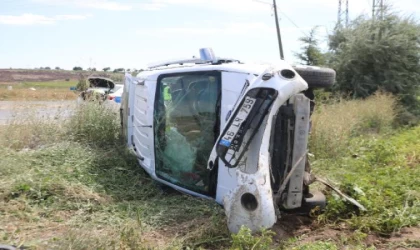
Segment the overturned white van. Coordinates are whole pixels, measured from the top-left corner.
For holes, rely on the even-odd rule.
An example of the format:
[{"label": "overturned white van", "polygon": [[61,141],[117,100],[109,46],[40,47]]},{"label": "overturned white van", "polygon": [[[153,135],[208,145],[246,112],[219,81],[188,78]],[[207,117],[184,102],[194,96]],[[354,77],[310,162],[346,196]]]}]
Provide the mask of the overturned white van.
[{"label": "overturned white van", "polygon": [[328,87],[334,83],[335,72],[331,69],[290,65],[283,61],[275,65],[245,64],[233,59],[216,58],[210,49],[202,49],[200,58],[173,61],[156,64],[134,77],[126,75],[121,108],[121,119],[123,131],[128,145],[136,155],[140,164],[156,181],[185,193],[204,198],[213,199],[224,207],[228,220],[228,228],[236,233],[243,224],[254,231],[270,227],[277,221],[279,209],[292,210],[306,207],[325,206],[325,198],[321,193],[312,194],[307,186],[312,182],[307,157],[307,148],[313,97],[313,88]]}]

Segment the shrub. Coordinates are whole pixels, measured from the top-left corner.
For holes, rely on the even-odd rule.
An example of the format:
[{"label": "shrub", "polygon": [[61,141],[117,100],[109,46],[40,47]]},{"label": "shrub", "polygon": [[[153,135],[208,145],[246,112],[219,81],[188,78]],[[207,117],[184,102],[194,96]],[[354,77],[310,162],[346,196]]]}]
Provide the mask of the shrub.
[{"label": "shrub", "polygon": [[398,96],[401,103],[411,112],[420,115],[420,103],[418,97],[420,90],[419,86],[420,78],[420,42],[418,38],[420,34],[420,23],[415,18],[402,16],[393,13],[389,6],[384,6],[382,17],[374,20],[365,16],[360,17],[354,20],[345,29],[336,29],[329,38],[332,60],[331,66],[337,71],[337,83],[333,88],[356,98],[364,98],[371,95],[380,89]]},{"label": "shrub", "polygon": [[79,80],[77,86],[76,84],[76,89],[79,91],[85,91],[88,87],[87,81],[86,80],[84,76],[85,75],[80,74],[79,76]]},{"label": "shrub", "polygon": [[75,113],[70,119],[68,125],[68,130],[73,139],[77,141],[87,143],[90,145],[102,147],[116,144],[119,137],[120,127],[117,117],[117,112],[113,109],[107,106],[101,105],[96,102],[90,102],[79,105],[75,111]]}]

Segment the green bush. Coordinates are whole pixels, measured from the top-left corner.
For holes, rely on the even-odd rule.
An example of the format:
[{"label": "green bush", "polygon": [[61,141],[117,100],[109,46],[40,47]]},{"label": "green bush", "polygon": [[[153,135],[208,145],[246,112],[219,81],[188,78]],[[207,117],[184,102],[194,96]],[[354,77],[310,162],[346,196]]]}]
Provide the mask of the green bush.
[{"label": "green bush", "polygon": [[337,71],[337,82],[333,88],[339,92],[348,94],[353,98],[364,98],[371,95],[380,90],[396,95],[401,103],[411,112],[420,115],[420,103],[418,97],[420,93],[419,83],[420,79],[420,38],[420,22],[414,18],[403,16],[393,13],[389,6],[386,6],[382,17],[374,19],[367,16],[362,16],[352,21],[347,28],[337,28],[329,38],[331,59],[331,66]]}]

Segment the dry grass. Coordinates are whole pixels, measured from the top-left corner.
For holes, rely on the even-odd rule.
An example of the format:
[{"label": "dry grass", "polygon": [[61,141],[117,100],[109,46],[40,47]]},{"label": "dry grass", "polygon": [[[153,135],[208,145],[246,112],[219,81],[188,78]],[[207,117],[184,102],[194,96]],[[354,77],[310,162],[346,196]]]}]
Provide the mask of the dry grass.
[{"label": "dry grass", "polygon": [[384,132],[391,127],[396,115],[397,100],[393,96],[385,94],[379,93],[364,100],[345,100],[343,99],[331,104],[322,104],[318,105],[312,119],[312,128],[310,142],[310,150],[318,157],[333,157],[341,156],[349,144],[352,137],[370,134],[376,134]]},{"label": "dry grass", "polygon": [[118,134],[120,129],[116,114],[112,108],[92,103],[78,105],[72,116],[63,120],[51,118],[40,119],[35,116],[22,114],[10,124],[0,127],[0,215],[0,236],[5,244],[22,244],[37,249],[150,249],[149,247],[180,249],[184,246],[200,246],[210,244],[215,247],[229,240],[223,214],[216,204],[174,192],[164,192],[138,167],[136,158],[128,152],[119,140]]},{"label": "dry grass", "polygon": [[77,98],[77,94],[69,89],[48,89],[50,88],[37,90],[23,89],[18,89],[8,90],[5,88],[0,88],[0,101],[29,101],[62,100],[73,100]]}]

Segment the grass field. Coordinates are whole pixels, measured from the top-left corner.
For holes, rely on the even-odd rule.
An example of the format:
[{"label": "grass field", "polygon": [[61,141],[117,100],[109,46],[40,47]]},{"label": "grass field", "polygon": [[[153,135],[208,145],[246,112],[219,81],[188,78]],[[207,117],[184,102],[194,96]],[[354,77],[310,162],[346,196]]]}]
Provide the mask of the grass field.
[{"label": "grass field", "polygon": [[[223,209],[211,201],[202,200],[159,187],[140,169],[135,158],[121,145],[117,115],[105,107],[90,105],[80,106],[73,117],[65,121],[31,119],[29,115],[24,115],[27,123],[19,123],[19,119],[0,129],[0,235],[2,243],[23,245],[36,249],[160,249],[359,249],[375,249],[420,248],[420,145],[420,127],[394,129],[395,101],[391,96],[379,95],[364,101],[343,101],[318,106],[315,115],[310,145],[313,169],[316,173],[333,182],[364,205],[368,211],[359,212],[329,191],[319,186],[328,195],[329,203],[326,211],[321,214],[315,213],[310,217],[285,215],[273,229],[253,237],[245,228],[237,235],[231,235],[227,229]],[[334,150],[330,150],[330,144],[334,145]]]},{"label": "grass field", "polygon": [[[76,99],[77,94],[72,91],[70,91],[70,87],[76,86],[77,81],[57,81],[35,82],[25,82],[17,83],[12,85],[6,84],[0,85],[0,101],[25,101],[48,100],[69,100]],[[7,89],[8,86],[12,86],[12,90]]]},{"label": "grass field", "polygon": [[20,88],[32,88],[30,87],[44,89],[48,88],[57,89],[61,89],[63,88],[68,89],[77,85],[77,81],[73,80],[71,81],[56,81],[36,82],[23,82],[19,84],[14,85],[13,87]]}]

